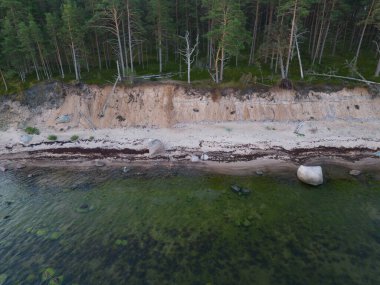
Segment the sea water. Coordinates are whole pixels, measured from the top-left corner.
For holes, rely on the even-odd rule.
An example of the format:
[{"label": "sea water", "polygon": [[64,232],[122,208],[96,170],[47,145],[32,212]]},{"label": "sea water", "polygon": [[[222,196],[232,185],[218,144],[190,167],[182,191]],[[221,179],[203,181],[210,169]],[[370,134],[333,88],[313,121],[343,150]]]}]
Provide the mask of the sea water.
[{"label": "sea water", "polygon": [[[201,284],[303,284],[380,284],[380,186],[379,173],[368,171],[357,177],[350,176],[347,169],[325,166],[326,183],[319,187],[312,187],[297,181],[294,171],[260,175],[222,175],[180,166],[172,167],[157,166],[140,168],[133,166],[127,169],[36,168],[0,173],[0,284]],[[248,195],[231,192],[231,184],[251,189]]]}]

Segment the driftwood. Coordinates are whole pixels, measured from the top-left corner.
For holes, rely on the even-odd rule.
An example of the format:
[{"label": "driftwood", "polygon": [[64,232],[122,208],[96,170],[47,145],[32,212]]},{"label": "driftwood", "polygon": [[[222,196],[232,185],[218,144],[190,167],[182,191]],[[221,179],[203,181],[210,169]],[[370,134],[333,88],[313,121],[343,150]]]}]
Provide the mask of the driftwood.
[{"label": "driftwood", "polygon": [[117,66],[118,74],[115,82],[112,89],[111,94],[108,95],[101,111],[98,115],[100,117],[104,117],[105,112],[107,107],[108,107],[108,103],[110,99],[115,92],[116,87],[118,82],[121,81],[121,78],[119,64],[117,60]]},{"label": "driftwood", "polygon": [[308,75],[314,76],[331,77],[336,78],[343,79],[360,82],[365,83],[368,85],[375,85],[380,86],[380,83],[371,81],[365,79],[361,79],[352,77],[343,76],[327,74],[312,73],[308,73]]}]

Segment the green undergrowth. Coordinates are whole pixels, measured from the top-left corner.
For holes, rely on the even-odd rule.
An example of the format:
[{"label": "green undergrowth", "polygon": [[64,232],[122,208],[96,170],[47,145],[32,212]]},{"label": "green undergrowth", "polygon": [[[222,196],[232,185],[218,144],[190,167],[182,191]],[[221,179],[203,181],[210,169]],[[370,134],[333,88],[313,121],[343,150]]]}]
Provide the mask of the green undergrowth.
[{"label": "green undergrowth", "polygon": [[[267,86],[277,86],[281,80],[280,69],[275,73],[270,68],[270,59],[267,63],[263,63],[263,60],[257,61],[251,66],[247,65],[248,58],[245,53],[238,58],[237,66],[234,57],[227,62],[224,73],[224,79],[222,83],[217,85],[213,82],[209,73],[205,67],[205,58],[200,58],[199,63],[192,66],[191,77],[194,87],[204,87],[219,88],[228,87],[241,88]],[[347,64],[354,57],[353,53],[338,53],[334,56],[326,53],[321,64],[317,63],[311,68],[311,62],[308,56],[303,56],[303,63],[305,75],[304,79],[300,78],[299,64],[296,57],[290,65],[289,79],[296,85],[307,85],[311,86],[316,85],[334,85],[354,87],[363,85],[363,83],[330,77],[316,76],[310,74],[311,72],[344,76],[358,78],[361,76],[351,72]],[[103,85],[115,83],[117,73],[114,64],[107,69],[103,63],[102,71],[97,67],[92,67],[90,71],[82,70],[82,74],[81,82],[88,84]],[[373,75],[377,64],[377,60],[372,52],[363,50],[357,64],[358,68],[358,72],[368,80],[380,83],[380,78]],[[17,94],[22,95],[23,91],[39,83],[33,74],[29,74],[25,83],[21,83],[15,75],[8,80],[9,89],[7,93],[0,82],[0,94]],[[186,65],[177,61],[172,60],[167,62],[163,65],[163,74],[173,73],[173,75],[170,79],[185,83],[187,82]],[[139,77],[145,75],[159,74],[159,68],[158,64],[154,59],[150,59],[149,64],[137,65],[133,76],[139,81]],[[52,79],[62,81],[68,83],[76,83],[74,74],[67,70],[64,79],[57,75]],[[247,85],[241,82],[241,77],[251,73],[252,78]],[[151,81],[157,81],[155,78]]]}]

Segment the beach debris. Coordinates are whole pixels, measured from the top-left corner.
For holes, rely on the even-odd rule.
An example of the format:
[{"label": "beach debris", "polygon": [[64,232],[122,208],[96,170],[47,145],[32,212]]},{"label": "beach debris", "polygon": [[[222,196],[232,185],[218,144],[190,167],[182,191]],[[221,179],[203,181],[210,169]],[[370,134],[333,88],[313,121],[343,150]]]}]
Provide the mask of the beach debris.
[{"label": "beach debris", "polygon": [[205,153],[201,155],[201,160],[205,161],[209,160],[209,156]]},{"label": "beach debris", "polygon": [[323,184],[323,176],[322,167],[320,166],[305,166],[301,165],[298,169],[297,172],[297,176],[299,180],[305,183],[313,186],[317,186]]},{"label": "beach debris", "polygon": [[233,192],[240,195],[249,195],[251,192],[251,190],[247,188],[241,187],[235,184],[230,186],[232,187],[231,188],[232,192]]},{"label": "beach debris", "polygon": [[191,155],[190,157],[190,161],[193,162],[199,162],[200,160],[200,158],[199,157],[195,155]]},{"label": "beach debris", "polygon": [[34,136],[28,135],[21,135],[20,139],[20,143],[24,145],[28,144],[32,141],[33,137]]},{"label": "beach debris", "polygon": [[126,173],[130,172],[130,168],[129,168],[126,166],[125,165],[122,169],[123,173]]},{"label": "beach debris", "polygon": [[351,170],[349,173],[350,175],[354,176],[358,176],[362,173],[361,172],[360,170]]},{"label": "beach debris", "polygon": [[152,157],[163,153],[165,152],[165,147],[162,141],[158,140],[159,139],[154,139],[149,142],[147,146],[149,151],[149,155]]},{"label": "beach debris", "polygon": [[60,116],[56,118],[56,123],[58,124],[62,124],[71,122],[71,116],[67,114]]},{"label": "beach debris", "polygon": [[297,136],[302,136],[302,137],[306,135],[302,133],[300,133],[301,128],[304,126],[305,122],[300,122],[297,126],[294,132]]}]

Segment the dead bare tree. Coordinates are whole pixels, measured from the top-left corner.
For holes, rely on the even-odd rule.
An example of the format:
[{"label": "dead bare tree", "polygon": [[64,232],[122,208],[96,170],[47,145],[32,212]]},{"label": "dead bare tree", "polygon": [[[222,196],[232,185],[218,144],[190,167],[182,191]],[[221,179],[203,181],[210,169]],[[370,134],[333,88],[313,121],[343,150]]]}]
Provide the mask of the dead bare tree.
[{"label": "dead bare tree", "polygon": [[117,83],[121,81],[121,75],[119,62],[117,60],[117,69],[118,73],[112,89],[111,94],[108,95],[101,111],[98,115],[100,117],[104,117],[104,115],[108,106],[109,101],[112,96],[115,92],[117,84]]},{"label": "dead bare tree", "polygon": [[187,31],[184,37],[179,37],[183,39],[184,39],[186,43],[186,47],[183,49],[179,49],[179,53],[183,58],[187,65],[187,72],[188,84],[192,83],[191,82],[191,66],[193,62],[194,62],[196,58],[198,53],[198,49],[197,48],[199,44],[199,36],[198,34],[196,38],[196,42],[192,47],[191,44],[190,35],[188,31]]},{"label": "dead bare tree", "polygon": [[377,66],[375,73],[375,77],[379,77],[380,75],[380,44],[378,42],[374,41],[374,42],[376,46],[377,52],[376,52],[379,56],[379,58]]},{"label": "dead bare tree", "polygon": [[4,82],[5,90],[8,91],[8,88],[7,83],[5,79],[4,75],[1,69],[0,70],[0,74],[2,78],[3,84]]}]

